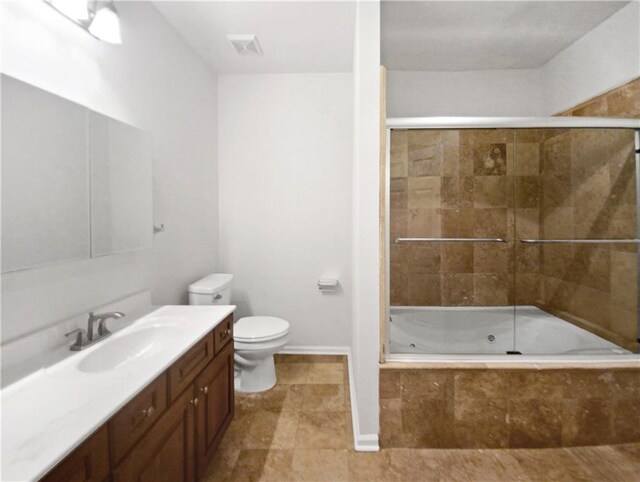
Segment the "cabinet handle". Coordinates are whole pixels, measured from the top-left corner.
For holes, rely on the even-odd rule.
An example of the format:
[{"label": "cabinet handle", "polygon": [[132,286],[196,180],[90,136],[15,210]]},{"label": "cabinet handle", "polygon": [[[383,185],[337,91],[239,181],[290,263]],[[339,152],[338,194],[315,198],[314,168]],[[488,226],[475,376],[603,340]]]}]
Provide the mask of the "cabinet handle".
[{"label": "cabinet handle", "polygon": [[142,415],[147,418],[151,417],[155,411],[155,410],[154,406],[150,406],[149,408],[145,409],[142,410]]},{"label": "cabinet handle", "polygon": [[227,328],[226,335],[230,335],[231,333],[231,329],[229,328],[228,330]]},{"label": "cabinet handle", "polygon": [[200,390],[203,394],[207,395],[208,391],[208,386],[206,386],[200,389]]},{"label": "cabinet handle", "polygon": [[198,398],[197,397],[189,402],[191,403],[191,404],[197,407],[199,402]]}]

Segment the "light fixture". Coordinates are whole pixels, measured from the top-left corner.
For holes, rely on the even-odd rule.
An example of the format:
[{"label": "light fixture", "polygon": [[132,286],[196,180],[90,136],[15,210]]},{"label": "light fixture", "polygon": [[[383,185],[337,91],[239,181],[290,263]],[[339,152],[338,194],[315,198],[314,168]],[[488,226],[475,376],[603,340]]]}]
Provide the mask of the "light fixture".
[{"label": "light fixture", "polygon": [[103,41],[114,44],[121,44],[122,42],[119,17],[113,1],[91,0],[43,0],[74,23],[87,31],[96,38]]},{"label": "light fixture", "polygon": [[120,44],[122,43],[119,17],[113,3],[109,3],[97,9],[88,28],[89,32],[96,37],[106,42],[114,44]]},{"label": "light fixture", "polygon": [[89,20],[89,12],[86,0],[51,0],[51,5],[64,15],[72,19],[80,21],[85,21]]}]

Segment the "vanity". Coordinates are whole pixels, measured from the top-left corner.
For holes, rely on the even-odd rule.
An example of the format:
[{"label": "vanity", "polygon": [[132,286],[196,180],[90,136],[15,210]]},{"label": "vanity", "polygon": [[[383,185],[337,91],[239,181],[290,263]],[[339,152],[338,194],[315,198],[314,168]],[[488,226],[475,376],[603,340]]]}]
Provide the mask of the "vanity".
[{"label": "vanity", "polygon": [[84,481],[197,481],[206,469],[234,415],[234,379],[233,306],[165,306],[117,331],[106,340],[79,352],[74,352],[63,360],[28,376],[2,390],[3,420],[3,480]]}]

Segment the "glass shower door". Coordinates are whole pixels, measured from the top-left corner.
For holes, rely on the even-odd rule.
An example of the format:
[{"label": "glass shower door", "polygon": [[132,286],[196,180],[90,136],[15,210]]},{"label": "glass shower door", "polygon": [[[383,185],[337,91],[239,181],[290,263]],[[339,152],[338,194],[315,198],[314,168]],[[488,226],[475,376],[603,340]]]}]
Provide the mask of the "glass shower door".
[{"label": "glass shower door", "polygon": [[514,220],[514,157],[515,131],[505,129],[455,130],[416,129],[412,130],[391,130],[390,198],[390,348],[392,353],[469,354],[505,354],[514,350],[515,331]]},{"label": "glass shower door", "polygon": [[554,355],[607,355],[637,351],[638,318],[637,195],[634,131],[630,129],[533,129],[516,131],[515,153],[516,299],[516,349],[525,354]]}]

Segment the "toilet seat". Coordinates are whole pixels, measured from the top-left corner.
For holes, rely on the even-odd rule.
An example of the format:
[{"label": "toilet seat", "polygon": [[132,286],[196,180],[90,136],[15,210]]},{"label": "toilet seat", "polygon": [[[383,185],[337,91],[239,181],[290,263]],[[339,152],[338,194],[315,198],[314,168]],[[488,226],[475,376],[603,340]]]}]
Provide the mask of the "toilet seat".
[{"label": "toilet seat", "polygon": [[276,317],[264,316],[251,316],[239,319],[234,325],[234,341],[245,343],[255,343],[264,342],[280,338],[286,335],[289,329],[289,323],[282,319]]}]

